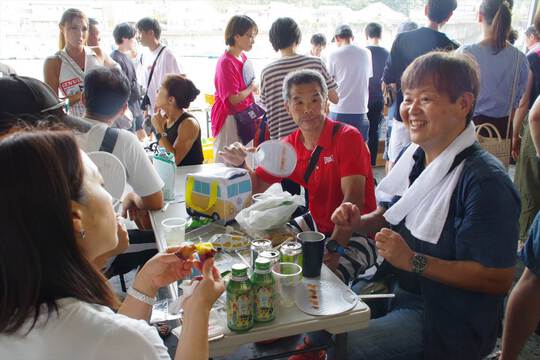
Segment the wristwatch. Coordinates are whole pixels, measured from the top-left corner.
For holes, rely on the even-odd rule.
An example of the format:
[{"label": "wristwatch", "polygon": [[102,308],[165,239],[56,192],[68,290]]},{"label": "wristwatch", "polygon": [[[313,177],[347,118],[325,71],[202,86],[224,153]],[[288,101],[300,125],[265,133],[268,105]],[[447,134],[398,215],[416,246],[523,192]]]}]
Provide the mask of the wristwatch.
[{"label": "wristwatch", "polygon": [[326,247],[328,251],[332,252],[336,252],[340,254],[342,257],[345,253],[345,247],[341,246],[336,240],[331,240],[327,242]]},{"label": "wristwatch", "polygon": [[410,262],[412,272],[416,273],[417,274],[422,274],[424,271],[427,265],[428,260],[426,256],[422,254],[415,253],[411,259]]},{"label": "wristwatch", "polygon": [[167,137],[167,133],[165,132],[160,132],[162,133],[158,133],[157,132],[156,137],[158,141],[163,137],[167,138],[165,137]]}]

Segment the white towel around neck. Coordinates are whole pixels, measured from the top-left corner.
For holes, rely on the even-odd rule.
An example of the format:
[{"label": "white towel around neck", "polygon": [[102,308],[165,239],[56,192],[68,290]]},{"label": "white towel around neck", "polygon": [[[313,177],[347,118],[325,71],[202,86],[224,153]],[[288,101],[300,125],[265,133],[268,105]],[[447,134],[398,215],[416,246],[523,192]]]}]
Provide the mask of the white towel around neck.
[{"label": "white towel around neck", "polygon": [[457,166],[449,173],[450,168],[455,158],[460,152],[474,144],[476,137],[474,126],[471,121],[463,132],[438,156],[429,164],[410,187],[409,176],[414,164],[413,155],[420,145],[411,144],[403,154],[386,177],[381,181],[376,190],[377,201],[390,201],[395,196],[402,196],[397,202],[385,212],[384,217],[390,224],[397,225],[405,218],[405,225],[414,237],[433,244],[437,244],[441,235],[448,213],[452,195],[460,177],[464,165],[464,161]]}]

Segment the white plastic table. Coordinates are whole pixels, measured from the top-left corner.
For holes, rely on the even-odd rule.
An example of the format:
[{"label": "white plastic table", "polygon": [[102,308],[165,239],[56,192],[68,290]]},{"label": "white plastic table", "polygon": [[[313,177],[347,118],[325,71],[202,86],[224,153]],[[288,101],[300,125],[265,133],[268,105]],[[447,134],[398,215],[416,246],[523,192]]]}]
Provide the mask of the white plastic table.
[{"label": "white plastic table", "polygon": [[[347,332],[368,327],[370,315],[370,309],[366,304],[359,300],[356,306],[351,310],[341,314],[330,316],[314,316],[303,313],[295,306],[287,308],[278,307],[276,318],[272,323],[257,324],[249,331],[242,333],[236,333],[227,329],[224,338],[210,342],[210,357],[229,355],[238,350],[242,345],[266,340],[320,330],[324,330],[336,335],[335,340],[336,347],[335,358],[342,359],[346,358]],[[177,191],[177,198],[175,202],[171,203],[165,211],[151,211],[150,216],[155,233],[158,249],[161,251],[167,247],[160,221],[170,217],[187,217],[183,195],[185,184],[185,174],[224,165],[218,164],[205,164],[203,165],[181,167],[177,168],[177,174],[175,187]],[[330,281],[340,285],[346,292],[346,287],[324,264],[321,273],[321,280]],[[172,297],[177,297],[177,287],[175,283],[169,287]],[[226,312],[220,312],[224,317]]]}]

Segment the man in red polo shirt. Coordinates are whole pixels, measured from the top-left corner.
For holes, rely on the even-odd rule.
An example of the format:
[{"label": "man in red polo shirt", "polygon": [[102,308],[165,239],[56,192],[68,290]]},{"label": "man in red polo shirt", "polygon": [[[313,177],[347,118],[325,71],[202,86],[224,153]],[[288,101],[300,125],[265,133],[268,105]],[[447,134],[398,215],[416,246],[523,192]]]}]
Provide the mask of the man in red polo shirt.
[{"label": "man in red polo shirt", "polygon": [[[370,162],[370,154],[365,142],[358,130],[348,125],[332,121],[326,117],[324,110],[327,99],[326,83],[320,74],[311,70],[302,70],[288,74],[284,81],[283,94],[286,109],[300,129],[283,139],[295,148],[297,156],[297,166],[288,178],[305,187],[309,195],[309,209],[319,230],[337,240],[345,248],[350,234],[343,236],[330,220],[333,212],[342,202],[352,202],[362,209],[362,213],[368,213],[376,208],[373,177]],[[245,163],[245,157],[251,149],[247,149],[238,142],[224,148],[222,155],[228,163],[235,166],[242,166],[251,172],[254,193],[263,192],[272,184],[283,180],[267,173],[260,167],[252,171]],[[316,159],[312,172],[306,177],[311,158]],[[334,261],[327,262],[336,266],[339,256],[335,255]]]}]

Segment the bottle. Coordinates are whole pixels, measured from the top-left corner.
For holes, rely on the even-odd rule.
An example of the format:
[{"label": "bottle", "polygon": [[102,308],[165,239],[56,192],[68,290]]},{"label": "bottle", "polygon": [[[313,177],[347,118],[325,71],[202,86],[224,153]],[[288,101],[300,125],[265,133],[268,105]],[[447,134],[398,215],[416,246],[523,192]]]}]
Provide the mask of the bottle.
[{"label": "bottle", "polygon": [[247,274],[248,267],[244,264],[236,264],[232,266],[232,277],[227,286],[226,293],[227,317],[227,324],[229,328],[234,331],[246,331],[252,328],[254,323],[253,314],[253,301],[252,286]]},{"label": "bottle", "polygon": [[270,268],[272,262],[268,259],[263,257],[258,257],[255,262],[255,269],[252,275],[251,282],[252,282],[254,303],[254,320],[257,322],[268,322],[275,319],[274,302],[274,290],[275,280]]}]

